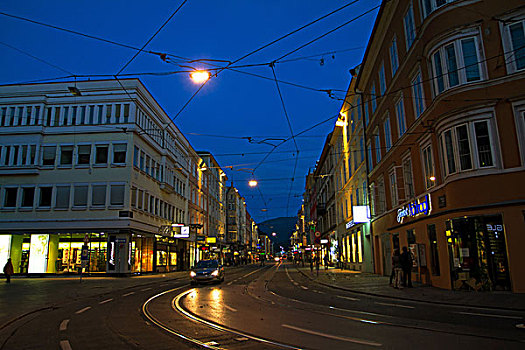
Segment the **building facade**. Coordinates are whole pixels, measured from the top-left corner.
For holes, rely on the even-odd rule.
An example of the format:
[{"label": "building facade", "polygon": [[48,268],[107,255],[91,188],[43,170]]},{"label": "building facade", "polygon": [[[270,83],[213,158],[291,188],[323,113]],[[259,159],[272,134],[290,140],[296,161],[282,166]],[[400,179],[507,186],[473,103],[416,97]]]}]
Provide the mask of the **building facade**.
[{"label": "building facade", "polygon": [[525,120],[525,10],[522,2],[509,0],[504,2],[461,0],[436,1],[432,0],[397,1],[384,1],[380,9],[356,84],[362,98],[362,109],[366,127],[367,151],[372,218],[373,246],[376,271],[388,275],[391,270],[391,257],[394,250],[407,246],[415,257],[413,279],[442,288],[453,289],[475,289],[525,291],[524,261],[519,252],[525,243],[525,187],[519,185],[525,177]]},{"label": "building facade", "polygon": [[[187,269],[196,260],[207,256],[198,247],[207,244],[206,237],[224,237],[226,223],[224,175],[210,154],[199,156],[186,139],[138,79],[114,80],[0,86],[0,264],[11,256],[16,273],[76,273],[80,272],[122,274],[160,272]],[[209,166],[209,172],[202,166]]]}]

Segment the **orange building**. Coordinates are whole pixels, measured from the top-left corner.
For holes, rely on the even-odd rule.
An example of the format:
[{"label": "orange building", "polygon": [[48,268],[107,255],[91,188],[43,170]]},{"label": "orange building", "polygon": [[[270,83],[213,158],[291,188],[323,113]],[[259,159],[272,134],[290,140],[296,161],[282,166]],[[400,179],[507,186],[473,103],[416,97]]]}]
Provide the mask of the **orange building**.
[{"label": "orange building", "polygon": [[525,259],[520,253],[525,244],[525,86],[525,9],[521,0],[493,1],[457,0],[401,0],[383,2],[370,39],[356,85],[363,98],[362,109],[366,124],[366,153],[368,159],[374,259],[376,272],[390,275],[392,251],[408,246],[415,257],[412,279],[441,288],[525,291]]}]

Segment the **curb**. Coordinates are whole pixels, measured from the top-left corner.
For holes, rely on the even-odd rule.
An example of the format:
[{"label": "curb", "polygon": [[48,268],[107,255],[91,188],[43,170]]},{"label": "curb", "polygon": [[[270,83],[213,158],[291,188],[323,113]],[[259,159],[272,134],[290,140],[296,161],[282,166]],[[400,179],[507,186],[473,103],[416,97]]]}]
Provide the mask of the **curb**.
[{"label": "curb", "polygon": [[399,300],[403,300],[415,302],[449,306],[461,307],[477,309],[483,308],[483,309],[512,311],[525,312],[525,308],[498,307],[494,306],[486,305],[472,305],[455,303],[451,302],[437,301],[424,300],[405,297],[399,297],[369,292],[357,290],[341,286],[331,284],[319,281],[311,277],[307,274],[295,267],[297,271],[307,278],[314,282],[327,287],[335,289],[342,290],[350,292],[357,294],[378,297]]}]

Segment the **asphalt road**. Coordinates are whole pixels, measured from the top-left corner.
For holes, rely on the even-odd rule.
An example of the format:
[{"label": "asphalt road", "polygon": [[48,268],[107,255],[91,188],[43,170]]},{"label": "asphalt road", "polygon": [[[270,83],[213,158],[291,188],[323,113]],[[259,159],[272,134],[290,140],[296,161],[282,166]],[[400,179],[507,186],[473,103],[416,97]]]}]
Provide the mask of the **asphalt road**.
[{"label": "asphalt road", "polygon": [[196,349],[200,348],[223,349],[358,349],[362,348],[415,349],[469,349],[475,347],[485,349],[525,349],[525,330],[516,328],[515,324],[524,320],[524,312],[486,310],[481,308],[437,305],[432,303],[390,299],[356,294],[319,285],[289,264],[270,264],[264,267],[251,265],[227,269],[225,281],[218,285],[190,286],[186,273],[170,274],[139,278],[112,279],[108,278],[88,279],[81,283],[76,279],[17,279],[10,285],[0,285],[0,349]]}]

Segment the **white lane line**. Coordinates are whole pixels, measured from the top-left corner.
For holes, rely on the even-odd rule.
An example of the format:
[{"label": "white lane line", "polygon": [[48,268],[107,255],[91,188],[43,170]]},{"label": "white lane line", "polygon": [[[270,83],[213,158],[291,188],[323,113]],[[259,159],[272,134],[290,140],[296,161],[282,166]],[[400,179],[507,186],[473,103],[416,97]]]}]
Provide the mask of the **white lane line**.
[{"label": "white lane line", "polygon": [[259,270],[260,269],[256,270],[247,274],[241,277],[244,278],[251,275],[252,274],[253,274],[259,271]]},{"label": "white lane line", "polygon": [[128,293],[127,293],[121,296],[125,297],[135,294],[135,292],[130,292]]},{"label": "white lane line", "polygon": [[228,282],[227,285],[229,286],[234,282],[232,281],[230,282]]},{"label": "white lane line", "polygon": [[71,346],[68,340],[61,340],[60,342],[60,346],[62,350],[72,350]]},{"label": "white lane line", "polygon": [[164,283],[159,285],[161,286],[159,287],[163,287],[169,285],[168,283]]},{"label": "white lane line", "polygon": [[105,300],[98,303],[101,304],[101,305],[112,301],[115,299],[111,298],[109,299],[107,299]]},{"label": "white lane line", "polygon": [[86,307],[82,309],[75,312],[75,314],[80,314],[92,308],[90,307]]},{"label": "white lane line", "polygon": [[153,289],[150,287],[146,288],[145,288],[140,291],[145,291]]},{"label": "white lane line", "polygon": [[404,308],[411,309],[415,309],[415,307],[411,306],[404,305],[398,304],[388,303],[374,302],[377,304],[386,306],[390,306]]},{"label": "white lane line", "polygon": [[294,281],[293,283],[295,286],[299,286],[299,283],[298,283]]},{"label": "white lane line", "polygon": [[282,327],[290,329],[309,334],[337,340],[355,343],[365,345],[374,346],[379,347],[383,344],[372,341],[354,338],[339,336],[328,334],[306,329],[293,326],[285,324],[282,324]]},{"label": "white lane line", "polygon": [[304,290],[308,290],[309,288],[305,286],[301,286],[302,289]]},{"label": "white lane line", "polygon": [[350,297],[344,296],[338,296],[336,297],[340,298],[353,301],[358,301],[361,299],[357,298]]},{"label": "white lane line", "polygon": [[225,308],[233,312],[237,312],[237,309],[236,309],[225,304],[222,304]]},{"label": "white lane line", "polygon": [[494,314],[483,314],[479,313],[461,312],[455,312],[459,314],[478,316],[489,317],[503,318],[512,319],[523,319],[523,317],[517,316],[498,315]]},{"label": "white lane line", "polygon": [[68,326],[69,321],[71,320],[68,319],[66,319],[62,321],[59,328],[60,331],[66,331]]}]

